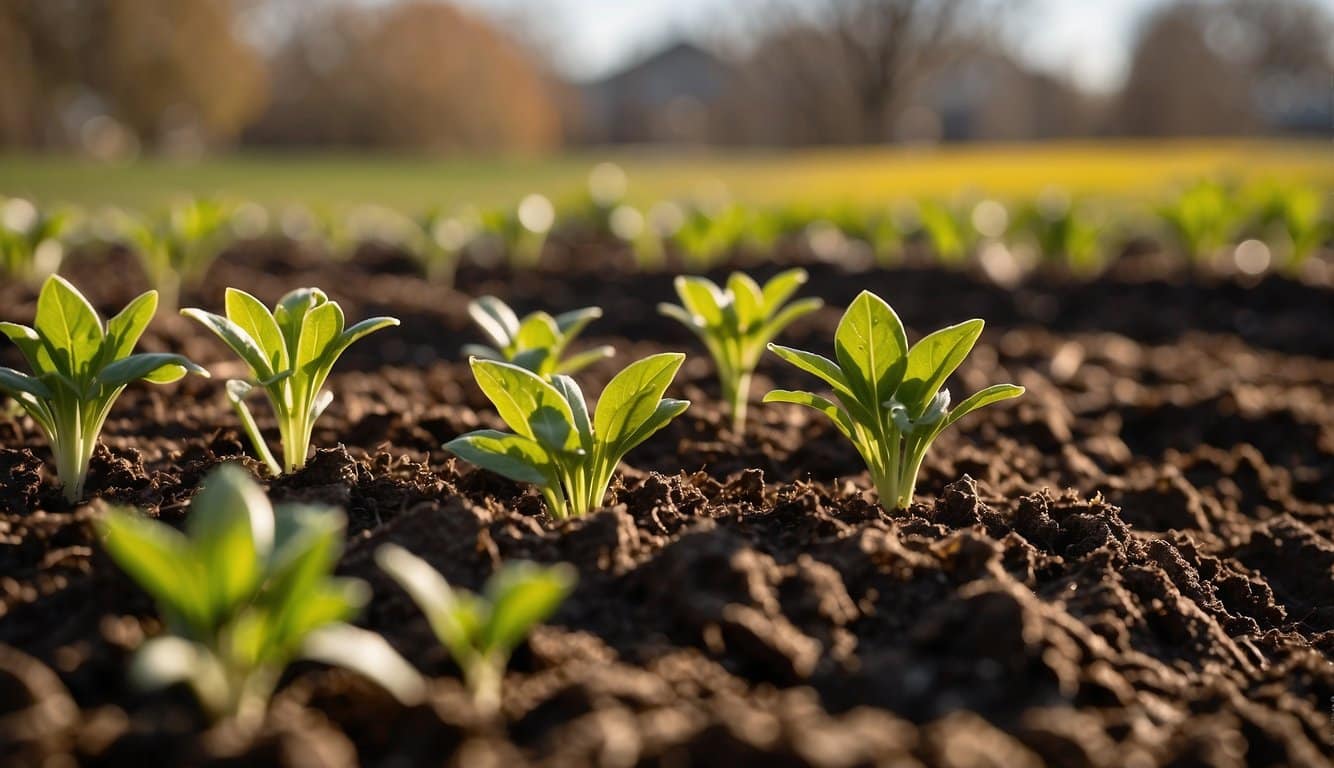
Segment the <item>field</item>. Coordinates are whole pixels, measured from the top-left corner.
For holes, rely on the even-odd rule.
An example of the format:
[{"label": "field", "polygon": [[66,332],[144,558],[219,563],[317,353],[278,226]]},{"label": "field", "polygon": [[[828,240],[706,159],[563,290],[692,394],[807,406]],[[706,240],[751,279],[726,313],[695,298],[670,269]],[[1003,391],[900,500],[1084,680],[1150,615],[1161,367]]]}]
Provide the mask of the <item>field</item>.
[{"label": "field", "polygon": [[175,196],[224,194],[271,206],[295,202],[313,205],[374,203],[413,212],[435,204],[507,205],[534,191],[556,199],[582,190],[589,168],[605,159],[619,163],[630,176],[630,201],[640,204],[710,192],[720,183],[739,201],[761,204],[804,202],[872,204],[910,196],[947,197],[967,189],[1000,196],[1032,196],[1053,185],[1071,192],[1129,197],[1160,194],[1174,184],[1209,176],[1334,184],[1334,148],[1327,142],[1227,142],[1187,141],[973,147],[932,150],[875,149],[827,150],[777,154],[761,152],[659,154],[629,151],[537,159],[458,160],[349,155],[269,156],[255,155],[187,162],[152,159],[130,165],[101,164],[62,157],[0,156],[0,195],[27,196],[39,202],[141,208],[164,204]]},{"label": "field", "polygon": [[[212,372],[159,386],[133,382],[111,409],[80,498],[68,499],[40,421],[0,398],[0,765],[471,766],[898,766],[955,768],[1324,766],[1334,751],[1334,358],[1332,232],[1317,220],[1304,263],[1254,265],[1234,243],[1270,232],[1241,225],[1189,255],[1158,230],[1110,239],[1086,271],[1073,260],[1034,261],[1028,271],[998,273],[976,237],[947,260],[923,232],[855,248],[819,249],[808,225],[773,239],[740,235],[698,261],[671,240],[648,266],[634,241],[571,219],[539,234],[502,225],[444,279],[424,277],[423,260],[402,243],[354,240],[338,249],[269,231],[211,246],[200,281],[180,283],[180,305],[222,312],[229,286],[252,292],[267,307],[300,286],[323,287],[351,322],[388,314],[402,322],[348,348],[326,384],[334,399],[315,425],[309,461],[296,471],[269,473],[229,396],[228,379],[296,380],[310,365],[263,378],[194,319],[161,310],[147,327],[138,351],[181,354]],[[305,659],[278,668],[268,708],[209,710],[188,686],[143,687],[134,672],[151,644],[175,633],[234,662],[275,579],[252,586],[215,635],[199,631],[131,576],[104,526],[115,508],[134,509],[170,528],[214,537],[232,553],[212,586],[229,580],[264,527],[243,508],[245,545],[201,512],[203,479],[230,462],[279,503],[326,505],[346,512],[346,531],[327,571],[366,583],[367,604],[347,620],[385,642],[425,679],[424,696],[400,701],[359,673]],[[722,283],[734,267],[763,280],[794,264],[810,273],[795,295],[825,302],[782,332],[779,343],[844,360],[841,316],[865,290],[885,299],[901,317],[909,341],[972,317],[987,321],[972,352],[944,382],[956,410],[969,394],[1006,381],[1025,387],[1023,395],[971,414],[942,433],[923,461],[911,505],[880,499],[863,456],[824,414],[760,398],[773,388],[828,391],[816,378],[767,353],[755,373],[745,428],[733,428],[713,363],[697,336],[654,307],[677,299],[673,277],[696,268]],[[636,202],[689,193],[703,169],[755,204],[946,195],[972,184],[997,194],[1032,196],[1051,183],[1140,205],[1178,181],[1223,174],[1315,184],[1317,204],[1334,182],[1334,153],[1322,145],[1199,144],[968,150],[671,158],[622,157]],[[668,351],[687,355],[665,395],[691,405],[627,455],[590,514],[558,520],[549,495],[472,463],[444,445],[474,430],[518,430],[465,358],[464,346],[486,341],[468,300],[490,294],[525,312],[602,308],[572,349],[611,345],[616,352],[573,375],[592,402],[630,362]],[[267,204],[377,202],[410,210],[459,201],[509,206],[527,192],[577,193],[597,157],[522,163],[241,159],[114,168],[56,159],[0,160],[0,191],[87,205],[155,206],[178,192],[225,193]],[[457,587],[477,591],[508,562],[568,563],[578,581],[557,609],[517,643],[491,707],[462,659],[376,559],[385,543],[410,549]],[[73,241],[59,271],[107,318],[149,286],[134,238]],[[40,282],[0,280],[0,321],[34,324]],[[7,326],[0,367],[72,364]],[[899,413],[899,383],[887,401],[872,383],[874,418],[931,427],[930,411]],[[78,388],[58,369],[22,392],[53,400]],[[86,327],[69,301],[41,327],[71,337]],[[259,396],[250,398],[262,438],[276,446],[279,422]],[[549,400],[524,413],[564,440]],[[194,558],[157,581],[177,584],[214,562]],[[286,355],[307,355],[306,323]]]}]

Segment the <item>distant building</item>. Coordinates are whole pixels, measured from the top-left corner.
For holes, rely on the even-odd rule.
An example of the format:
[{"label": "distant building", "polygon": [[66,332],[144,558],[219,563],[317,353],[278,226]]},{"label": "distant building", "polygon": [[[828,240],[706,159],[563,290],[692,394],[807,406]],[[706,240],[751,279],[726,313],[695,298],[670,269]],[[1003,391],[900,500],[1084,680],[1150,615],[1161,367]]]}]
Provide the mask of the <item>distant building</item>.
[{"label": "distant building", "polygon": [[721,58],[698,46],[683,41],[654,54],[607,78],[580,86],[580,124],[575,127],[575,140],[592,144],[657,143],[680,144],[705,143],[711,140],[711,116],[734,74],[732,66]]}]

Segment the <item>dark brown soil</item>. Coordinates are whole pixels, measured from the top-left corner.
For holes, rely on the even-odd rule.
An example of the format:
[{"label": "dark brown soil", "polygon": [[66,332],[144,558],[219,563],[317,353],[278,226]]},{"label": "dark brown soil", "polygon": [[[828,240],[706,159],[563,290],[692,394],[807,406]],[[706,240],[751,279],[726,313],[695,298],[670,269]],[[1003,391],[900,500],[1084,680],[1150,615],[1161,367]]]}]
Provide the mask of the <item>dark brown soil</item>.
[{"label": "dark brown soil", "polygon": [[[689,336],[653,310],[671,296],[670,277],[616,270],[595,250],[575,252],[566,273],[464,270],[458,292],[426,285],[403,257],[365,252],[354,262],[331,264],[276,244],[255,243],[229,254],[189,303],[218,308],[224,285],[242,286],[269,302],[291,287],[317,283],[343,303],[349,318],[394,313],[404,326],[351,349],[330,383],[338,397],[316,432],[321,449],[304,471],[270,483],[273,497],[334,503],[349,511],[348,547],[339,571],[369,580],[377,597],[359,621],[385,636],[432,681],[431,703],[407,710],[353,674],[303,663],[291,670],[258,739],[206,726],[186,691],[140,694],[125,684],[127,659],[144,637],[160,631],[151,602],[101,552],[89,524],[109,503],[135,505],[178,523],[199,480],[215,464],[244,457],[242,438],[220,387],[239,371],[220,344],[181,317],[160,317],[143,346],[184,352],[214,370],[215,379],[130,388],[112,413],[88,488],[98,501],[71,509],[52,485],[45,446],[30,420],[0,417],[0,761],[20,765],[281,765],[918,766],[1314,766],[1330,764],[1334,731],[1334,290],[1271,278],[1252,286],[1113,276],[1088,284],[1041,278],[1009,291],[964,274],[918,268],[850,274],[815,266],[808,291],[831,305],[784,337],[791,344],[826,351],[840,308],[864,287],[889,299],[915,335],[975,315],[989,321],[982,343],[950,384],[956,397],[998,380],[1029,387],[1022,400],[978,414],[941,439],[927,460],[913,510],[889,515],[868,501],[857,456],[824,421],[790,407],[756,406],[746,435],[729,434],[718,411],[710,362]],[[466,296],[494,292],[522,309],[603,306],[588,342],[616,344],[619,357],[580,377],[593,393],[628,359],[667,348],[692,353],[672,391],[695,402],[685,416],[630,455],[605,511],[560,525],[546,519],[533,492],[450,459],[439,444],[478,425],[500,426],[456,356],[462,343],[478,340],[465,315]],[[503,559],[571,562],[581,573],[577,592],[516,654],[506,680],[503,725],[487,725],[468,704],[455,668],[407,597],[373,566],[372,552],[392,540],[425,557],[456,584],[477,588]],[[143,288],[128,256],[112,252],[74,262],[69,275],[106,312]],[[0,318],[31,321],[34,293],[13,284],[0,287]],[[771,359],[764,363],[754,391],[812,383]]]}]

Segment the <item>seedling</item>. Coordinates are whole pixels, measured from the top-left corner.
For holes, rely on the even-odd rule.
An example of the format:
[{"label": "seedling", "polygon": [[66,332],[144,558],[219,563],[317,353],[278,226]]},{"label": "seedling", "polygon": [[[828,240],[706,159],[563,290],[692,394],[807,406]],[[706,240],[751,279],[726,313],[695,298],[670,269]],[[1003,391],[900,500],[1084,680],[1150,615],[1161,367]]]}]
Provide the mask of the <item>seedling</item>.
[{"label": "seedling", "polygon": [[433,208],[416,219],[417,232],[413,250],[422,266],[428,280],[445,285],[453,285],[456,272],[466,249],[476,237],[480,226],[477,215],[469,209],[451,215],[440,208]]},{"label": "seedling", "polygon": [[513,480],[539,486],[554,519],[583,515],[601,505],[613,474],[623,456],[686,410],[690,402],[662,398],[684,359],[683,353],[662,353],[631,364],[610,380],[597,404],[595,416],[591,419],[581,390],[571,377],[556,374],[550,382],[533,372],[513,364],[474,358],[470,360],[475,379],[513,433],[487,430],[473,431],[447,443],[444,447],[461,458]]},{"label": "seedling", "polygon": [[141,379],[156,383],[172,383],[190,371],[207,377],[207,372],[180,355],[163,353],[131,353],[156,311],[158,298],[155,290],[142,294],[104,324],[94,308],[73,285],[55,274],[46,279],[38,296],[34,327],[7,322],[0,323],[0,330],[20,349],[32,375],[0,366],[0,391],[14,399],[42,429],[52,450],[66,499],[73,503],[82,498],[90,461],[110,408],[128,384]]},{"label": "seedling", "polygon": [[[306,463],[314,423],[332,401],[334,395],[322,388],[335,362],[351,344],[376,331],[400,324],[392,317],[373,317],[346,328],[342,308],[318,288],[299,288],[282,297],[272,312],[253,296],[236,288],[227,288],[225,298],[226,317],[189,307],[181,313],[202,323],[234,351],[249,368],[255,383],[239,379],[227,381],[226,392],[255,450],[274,475],[297,470]],[[283,453],[283,464],[279,464],[269,449],[244,399],[256,386],[265,393],[277,418]]]},{"label": "seedling", "polygon": [[524,197],[516,208],[508,209],[497,209],[484,212],[481,216],[481,231],[498,244],[512,265],[523,268],[535,267],[540,261],[549,235],[555,223],[556,214],[554,206],[546,196],[534,193]]},{"label": "seedling", "polygon": [[611,356],[615,350],[609,346],[600,346],[563,359],[566,349],[591,321],[602,316],[601,308],[591,307],[570,311],[554,317],[543,311],[533,312],[520,320],[508,305],[496,297],[484,296],[469,303],[468,312],[494,346],[470,344],[463,347],[464,354],[484,359],[510,362],[548,379],[555,374],[572,374],[597,361]]},{"label": "seedling", "polygon": [[341,552],[346,520],[338,510],[308,505],[271,505],[263,491],[237,466],[225,466],[211,473],[190,504],[185,533],[129,510],[112,510],[98,522],[105,548],[114,561],[154,599],[169,634],[148,641],[139,649],[131,668],[131,681],[145,688],[159,688],[178,683],[189,683],[207,713],[215,719],[234,717],[243,727],[258,724],[286,665],[303,658],[345,667],[371,678],[407,704],[420,699],[424,686],[418,674],[378,635],[345,623],[365,604],[371,593],[361,580],[330,576]]},{"label": "seedling", "polygon": [[1240,224],[1240,211],[1226,185],[1218,181],[1202,180],[1188,187],[1172,200],[1158,208],[1158,215],[1179,247],[1192,264],[1198,265],[1206,262],[1227,246],[1234,237]]},{"label": "seedling", "polygon": [[489,579],[480,595],[465,590],[452,588],[440,574],[425,561],[396,545],[386,543],[376,551],[376,561],[411,597],[425,615],[433,631],[462,671],[465,682],[480,710],[489,714],[499,709],[504,673],[512,652],[534,627],[552,614],[571,591],[576,580],[574,568],[564,564],[546,567],[524,562],[507,564]]},{"label": "seedling", "polygon": [[962,417],[984,406],[1021,395],[1025,388],[1010,384],[993,385],[974,394],[950,411],[950,394],[942,385],[972,349],[983,328],[983,320],[975,319],[936,331],[909,349],[903,325],[888,304],[873,294],[863,291],[847,309],[835,333],[836,362],[817,354],[771,344],[769,348],[792,365],[825,381],[834,391],[837,402],[809,392],[776,390],[765,395],[764,402],[786,402],[805,406],[824,413],[854,445],[866,464],[882,505],[905,509],[911,504],[921,462],[935,438]]},{"label": "seedling", "polygon": [[661,313],[682,323],[699,337],[713,357],[723,397],[731,414],[733,431],[739,435],[744,432],[751,378],[768,343],[793,321],[823,306],[821,299],[809,298],[783,306],[808,277],[804,269],[792,269],[775,276],[763,288],[742,272],[732,272],[724,289],[706,278],[681,276],[676,279],[675,286],[682,305],[663,303],[658,306]]},{"label": "seedling", "polygon": [[161,294],[163,307],[171,312],[178,308],[181,288],[198,286],[231,237],[231,224],[234,207],[230,204],[210,199],[190,199],[175,204],[166,213],[154,218],[131,219],[126,222],[125,233],[135,247],[150,282]]},{"label": "seedling", "polygon": [[1330,221],[1324,216],[1325,200],[1320,191],[1314,187],[1289,184],[1275,184],[1260,192],[1258,223],[1267,240],[1279,246],[1283,252],[1282,266],[1291,273],[1300,269],[1320,248],[1331,233]]},{"label": "seedling", "polygon": [[1102,267],[1104,260],[1102,244],[1103,224],[1093,212],[1062,194],[1046,193],[1030,205],[1022,209],[1016,219],[1013,229],[1017,237],[1031,242],[1041,259],[1051,266],[1065,268],[1079,275],[1092,275]]},{"label": "seedling", "polygon": [[59,269],[64,256],[64,238],[71,228],[73,217],[69,211],[40,210],[27,199],[13,198],[0,203],[0,273],[16,279],[34,282],[55,273]]},{"label": "seedling", "polygon": [[950,206],[936,200],[929,200],[921,203],[917,210],[918,222],[937,259],[943,264],[956,265],[964,261],[974,243],[975,233]]}]

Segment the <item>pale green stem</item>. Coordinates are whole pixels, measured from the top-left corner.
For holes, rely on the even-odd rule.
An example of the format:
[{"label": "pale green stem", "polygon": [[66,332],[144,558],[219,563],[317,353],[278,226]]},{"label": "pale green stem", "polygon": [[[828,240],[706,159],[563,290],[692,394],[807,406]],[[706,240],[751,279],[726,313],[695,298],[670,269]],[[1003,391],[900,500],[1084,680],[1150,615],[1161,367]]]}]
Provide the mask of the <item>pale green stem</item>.
[{"label": "pale green stem", "polygon": [[502,688],[506,658],[497,654],[476,656],[473,661],[464,668],[465,683],[472,695],[476,707],[485,717],[491,717],[499,712],[502,700]]}]

